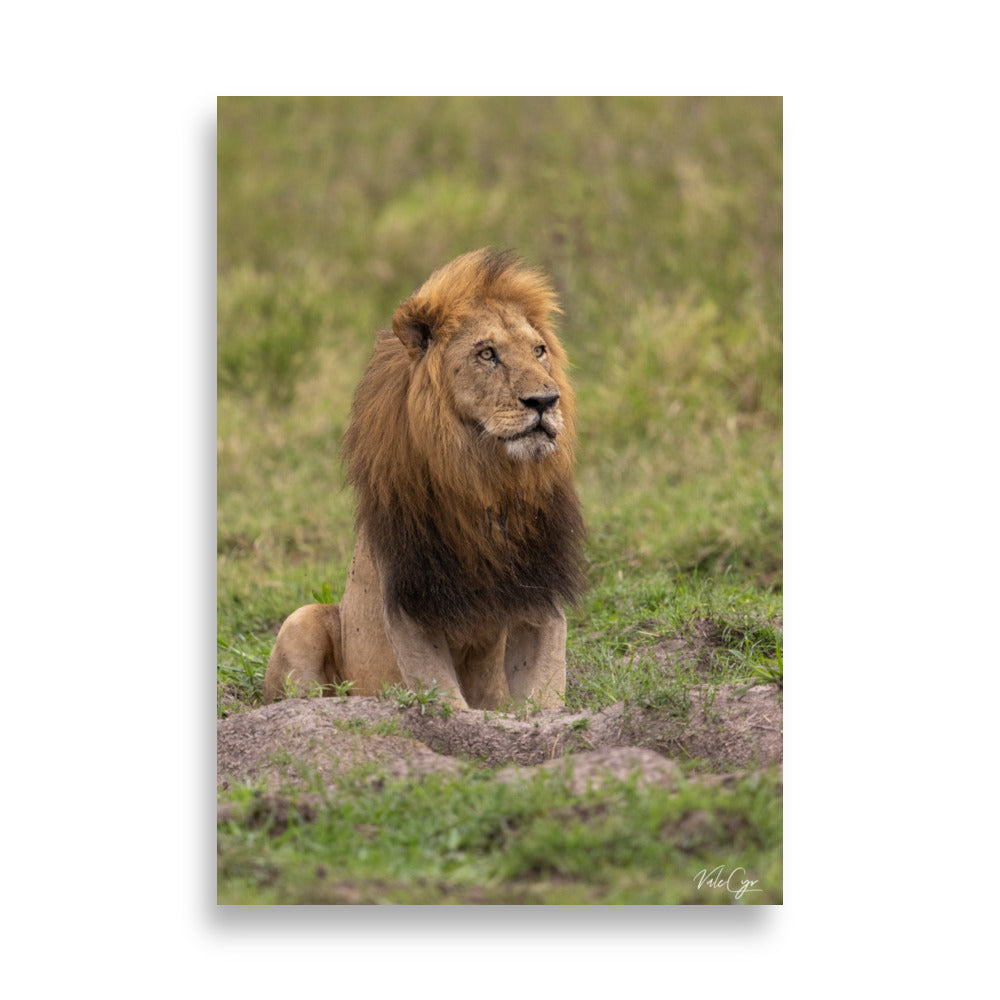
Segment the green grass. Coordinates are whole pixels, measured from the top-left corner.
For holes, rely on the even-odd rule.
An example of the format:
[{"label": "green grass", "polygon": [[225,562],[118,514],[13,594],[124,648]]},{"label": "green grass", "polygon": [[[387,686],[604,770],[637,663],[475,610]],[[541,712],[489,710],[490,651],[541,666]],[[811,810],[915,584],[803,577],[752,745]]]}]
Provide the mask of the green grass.
[{"label": "green grass", "polygon": [[[782,680],[782,113],[779,99],[226,99],[219,101],[218,178],[218,710],[221,715],[259,704],[263,672],[278,623],[303,602],[340,597],[353,547],[353,497],[345,487],[339,449],[354,391],[378,330],[435,266],[479,246],[512,247],[551,275],[563,303],[560,334],[572,362],[581,423],[577,484],[588,527],[589,591],[570,615],[567,705],[585,711],[619,701],[683,710],[693,685]],[[693,655],[680,662],[663,653],[685,637]],[[282,843],[264,838],[258,845],[268,855]]]},{"label": "green grass", "polygon": [[[770,682],[764,673],[780,662],[783,638],[781,626],[781,595],[772,588],[762,589],[751,583],[734,581],[727,575],[716,577],[651,573],[632,582],[612,581],[592,588],[581,607],[571,616],[568,655],[567,705],[573,709],[600,708],[621,700],[644,704],[687,704],[687,692],[696,683]],[[684,643],[675,665],[665,665],[671,646]]]},{"label": "green grass", "polygon": [[[418,780],[386,781],[361,774],[329,789],[321,785],[279,805],[248,786],[237,787],[226,798],[237,805],[233,819],[220,824],[219,903],[592,903],[615,904],[700,903],[781,903],[781,800],[769,775],[753,775],[731,790],[707,789],[682,778],[678,791],[639,788],[635,779],[611,782],[580,794],[571,791],[564,773],[542,774],[507,785],[471,769],[459,777],[428,776]],[[761,891],[738,896],[721,888],[698,885],[699,871],[743,869]]]}]

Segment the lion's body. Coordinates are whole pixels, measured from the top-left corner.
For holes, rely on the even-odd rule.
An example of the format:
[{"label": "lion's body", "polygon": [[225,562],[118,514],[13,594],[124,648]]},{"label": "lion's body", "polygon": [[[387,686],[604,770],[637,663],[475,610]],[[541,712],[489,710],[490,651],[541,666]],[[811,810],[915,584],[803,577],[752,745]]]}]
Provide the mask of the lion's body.
[{"label": "lion's body", "polygon": [[561,604],[573,600],[583,587],[580,551],[583,527],[571,476],[575,412],[562,349],[549,323],[557,301],[545,279],[504,256],[477,250],[440,269],[394,313],[393,330],[379,333],[373,357],[359,386],[345,443],[349,480],[356,490],[358,539],[345,592],[339,605],[309,605],[292,614],[280,630],[265,676],[265,701],[286,693],[351,681],[351,694],[376,695],[387,682],[427,687],[434,683],[460,707],[495,707],[510,698],[531,698],[546,706],[557,704],[565,689],[565,618]]}]

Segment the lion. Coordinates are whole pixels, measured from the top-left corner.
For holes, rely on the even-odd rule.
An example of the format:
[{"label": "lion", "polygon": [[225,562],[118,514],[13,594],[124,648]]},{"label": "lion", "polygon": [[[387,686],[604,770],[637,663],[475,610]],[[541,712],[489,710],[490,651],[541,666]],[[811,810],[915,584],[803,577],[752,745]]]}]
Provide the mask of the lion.
[{"label": "lion", "polygon": [[312,604],[299,608],[282,624],[266,669],[263,700],[348,687],[351,694],[373,696],[394,683],[415,690],[435,688],[457,709],[490,708],[525,699],[546,708],[559,706],[566,690],[566,605],[576,601],[584,588],[583,521],[574,485],[575,399],[566,374],[567,358],[551,324],[560,309],[550,280],[509,253],[483,249],[462,255],[433,273],[394,313],[391,329],[381,331],[357,391],[344,444],[348,480],[356,494],[356,548],[340,604]]}]

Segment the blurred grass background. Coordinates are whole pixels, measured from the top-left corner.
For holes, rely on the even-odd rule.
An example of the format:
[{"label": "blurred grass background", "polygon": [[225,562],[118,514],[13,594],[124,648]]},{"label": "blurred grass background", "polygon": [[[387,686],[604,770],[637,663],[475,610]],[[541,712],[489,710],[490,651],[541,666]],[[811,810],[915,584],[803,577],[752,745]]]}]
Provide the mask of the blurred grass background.
[{"label": "blurred grass background", "polygon": [[591,595],[576,620],[582,627],[589,608],[621,604],[659,578],[723,579],[760,595],[780,596],[782,557],[782,108],[780,98],[220,98],[218,105],[218,549],[219,625],[225,664],[248,635],[260,638],[253,652],[259,669],[278,622],[327,581],[339,597],[353,546],[353,498],[343,483],[339,444],[375,333],[431,271],[459,253],[485,245],[513,249],[551,275],[564,307],[559,332],[572,361],[580,418],[578,488],[588,525]]}]

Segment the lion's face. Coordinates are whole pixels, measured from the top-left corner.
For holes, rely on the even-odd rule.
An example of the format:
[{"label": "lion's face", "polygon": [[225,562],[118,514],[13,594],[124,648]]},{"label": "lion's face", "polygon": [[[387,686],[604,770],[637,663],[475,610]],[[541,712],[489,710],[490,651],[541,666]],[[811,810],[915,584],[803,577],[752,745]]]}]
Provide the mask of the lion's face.
[{"label": "lion's face", "polygon": [[497,440],[514,461],[542,461],[558,449],[557,438],[565,430],[559,384],[562,380],[552,344],[512,305],[490,304],[479,309],[448,342],[442,367],[446,378],[450,378],[454,405],[461,420],[476,433]]}]

